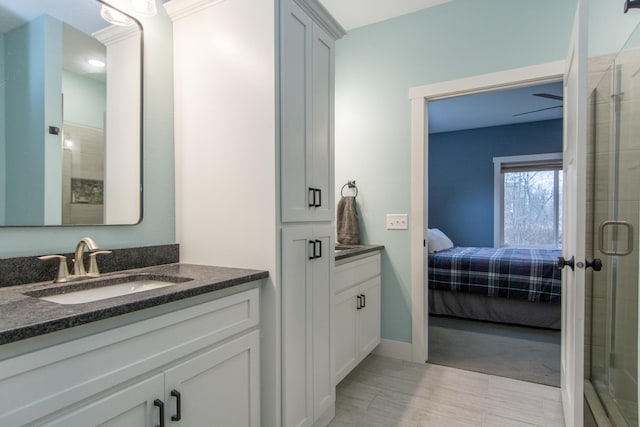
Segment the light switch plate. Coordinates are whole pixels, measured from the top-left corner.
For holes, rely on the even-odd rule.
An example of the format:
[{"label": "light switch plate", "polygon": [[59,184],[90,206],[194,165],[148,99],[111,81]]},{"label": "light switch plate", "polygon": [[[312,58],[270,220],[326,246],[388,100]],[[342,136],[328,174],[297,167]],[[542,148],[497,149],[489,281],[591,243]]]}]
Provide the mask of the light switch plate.
[{"label": "light switch plate", "polygon": [[408,229],[408,214],[386,214],[386,229],[391,230],[396,229]]}]

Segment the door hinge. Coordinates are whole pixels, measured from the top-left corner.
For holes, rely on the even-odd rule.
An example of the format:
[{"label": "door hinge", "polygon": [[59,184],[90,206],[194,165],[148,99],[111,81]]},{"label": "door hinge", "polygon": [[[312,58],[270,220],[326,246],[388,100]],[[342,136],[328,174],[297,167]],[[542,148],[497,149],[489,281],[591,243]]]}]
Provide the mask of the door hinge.
[{"label": "door hinge", "polygon": [[426,247],[427,245],[427,241],[425,240],[423,240],[423,247]]}]

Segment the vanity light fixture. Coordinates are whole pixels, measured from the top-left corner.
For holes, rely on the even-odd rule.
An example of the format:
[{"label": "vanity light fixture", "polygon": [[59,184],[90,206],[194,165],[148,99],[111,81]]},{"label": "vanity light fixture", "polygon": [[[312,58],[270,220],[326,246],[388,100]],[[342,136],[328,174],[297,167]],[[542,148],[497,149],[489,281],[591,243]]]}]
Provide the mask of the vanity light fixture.
[{"label": "vanity light fixture", "polygon": [[123,26],[129,26],[133,24],[133,20],[122,13],[108,6],[103,4],[101,7],[100,16],[106,21],[114,25]]},{"label": "vanity light fixture", "polygon": [[147,16],[154,16],[157,14],[156,1],[154,0],[131,0],[132,5],[133,9],[138,15]]},{"label": "vanity light fixture", "polygon": [[91,58],[86,61],[92,66],[98,68],[104,68],[106,65],[104,61],[98,59],[92,58]]}]

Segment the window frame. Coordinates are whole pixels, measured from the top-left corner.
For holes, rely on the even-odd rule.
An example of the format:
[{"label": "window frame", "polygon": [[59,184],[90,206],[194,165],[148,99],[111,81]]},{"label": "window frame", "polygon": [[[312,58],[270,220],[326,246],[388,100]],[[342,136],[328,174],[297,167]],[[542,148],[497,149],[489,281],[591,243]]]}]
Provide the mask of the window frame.
[{"label": "window frame", "polygon": [[[536,162],[543,162],[551,160],[562,160],[562,152],[557,153],[549,153],[526,155],[495,157],[493,158],[494,168],[494,247],[497,248],[505,247],[504,242],[504,180],[502,176],[502,165],[511,163]],[[557,205],[559,202],[556,197],[555,203],[557,213],[562,207]],[[561,174],[564,169],[560,169]],[[547,247],[545,246],[536,246],[539,247]]]}]

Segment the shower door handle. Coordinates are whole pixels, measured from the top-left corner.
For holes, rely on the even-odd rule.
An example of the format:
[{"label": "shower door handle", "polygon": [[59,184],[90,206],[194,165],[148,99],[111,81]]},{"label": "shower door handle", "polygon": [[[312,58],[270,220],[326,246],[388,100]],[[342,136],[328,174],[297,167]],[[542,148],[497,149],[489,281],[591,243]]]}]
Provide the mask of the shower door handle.
[{"label": "shower door handle", "polygon": [[[634,231],[633,226],[631,223],[624,221],[619,221],[609,220],[601,223],[598,230],[598,250],[602,253],[606,255],[615,256],[625,256],[631,254],[633,251],[634,236],[633,238]],[[612,250],[605,248],[604,243],[604,232],[606,228],[611,226],[618,226],[627,228],[627,246],[624,251]]]}]

